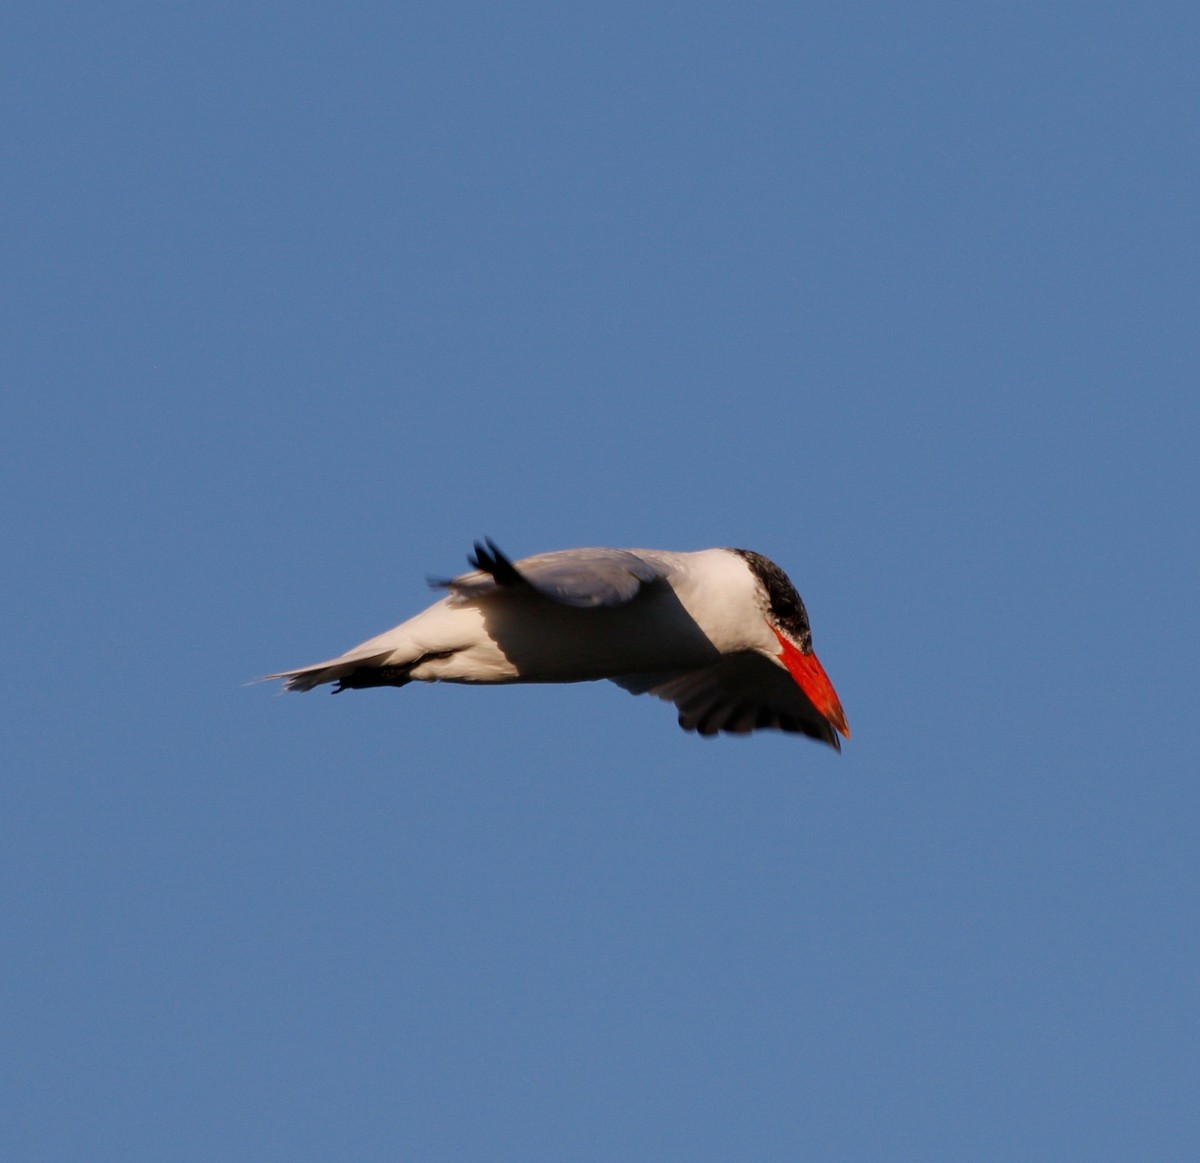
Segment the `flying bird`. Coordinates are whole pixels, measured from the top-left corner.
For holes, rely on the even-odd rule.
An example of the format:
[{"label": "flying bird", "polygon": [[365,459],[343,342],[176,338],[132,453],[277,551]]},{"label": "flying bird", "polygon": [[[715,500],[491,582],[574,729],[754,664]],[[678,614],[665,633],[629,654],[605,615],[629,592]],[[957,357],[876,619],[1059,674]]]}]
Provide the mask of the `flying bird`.
[{"label": "flying bird", "polygon": [[448,594],[413,618],[331,660],[268,676],[285,681],[285,690],[302,691],[333,682],[335,692],[424,681],[468,683],[571,682],[606,679],[635,694],[652,694],[677,706],[681,728],[707,736],[769,728],[806,735],[840,750],[838,735],[850,736],[839,698],[813,650],[807,610],[786,573],[765,557],[750,550],[721,548],[692,552],[590,548],[551,552],[512,561],[491,541],[475,544],[471,573],[430,583]]}]

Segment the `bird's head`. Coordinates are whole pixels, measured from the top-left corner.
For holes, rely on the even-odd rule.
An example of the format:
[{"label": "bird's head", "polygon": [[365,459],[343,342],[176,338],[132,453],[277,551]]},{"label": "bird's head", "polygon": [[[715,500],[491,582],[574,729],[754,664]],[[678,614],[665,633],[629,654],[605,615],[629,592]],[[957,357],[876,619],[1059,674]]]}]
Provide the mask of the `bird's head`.
[{"label": "bird's head", "polygon": [[779,652],[775,655],[819,714],[842,736],[849,739],[850,733],[843,709],[834,687],[813,650],[808,616],[802,600],[785,572],[768,559],[752,551],[736,550],[746,561],[761,589],[763,614],[768,626],[779,644]]}]

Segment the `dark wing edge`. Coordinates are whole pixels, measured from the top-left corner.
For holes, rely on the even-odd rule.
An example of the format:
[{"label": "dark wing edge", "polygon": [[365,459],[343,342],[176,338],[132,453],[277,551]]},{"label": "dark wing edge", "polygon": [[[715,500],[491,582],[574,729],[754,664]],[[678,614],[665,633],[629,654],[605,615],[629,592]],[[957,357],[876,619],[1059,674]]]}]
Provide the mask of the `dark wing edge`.
[{"label": "dark wing edge", "polygon": [[840,741],[834,729],[819,713],[783,668],[753,651],[735,654],[700,670],[671,674],[640,674],[615,677],[611,681],[633,694],[650,694],[676,705],[680,728],[710,738],[722,732],[741,736],[764,728],[808,736],[841,752]]},{"label": "dark wing edge", "polygon": [[524,591],[563,605],[579,608],[612,607],[631,601],[645,586],[658,580],[660,575],[655,567],[630,551],[615,549],[579,549],[544,554],[512,562],[491,539],[475,543],[474,552],[468,559],[475,571],[452,579],[430,579],[430,585],[450,590],[453,595],[468,600],[505,590],[515,593]]}]

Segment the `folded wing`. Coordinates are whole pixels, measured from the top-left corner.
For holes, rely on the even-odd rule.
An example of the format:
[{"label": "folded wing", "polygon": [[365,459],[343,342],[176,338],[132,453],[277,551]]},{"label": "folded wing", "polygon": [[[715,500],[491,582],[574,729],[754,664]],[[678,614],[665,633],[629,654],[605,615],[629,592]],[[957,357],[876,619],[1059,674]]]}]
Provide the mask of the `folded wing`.
[{"label": "folded wing", "polygon": [[646,586],[658,580],[661,575],[656,567],[630,551],[604,548],[574,550],[543,554],[512,562],[490,541],[475,544],[475,554],[471,561],[478,569],[448,581],[434,583],[468,600],[504,590],[533,592],[560,604],[580,608],[611,607],[629,602]]}]

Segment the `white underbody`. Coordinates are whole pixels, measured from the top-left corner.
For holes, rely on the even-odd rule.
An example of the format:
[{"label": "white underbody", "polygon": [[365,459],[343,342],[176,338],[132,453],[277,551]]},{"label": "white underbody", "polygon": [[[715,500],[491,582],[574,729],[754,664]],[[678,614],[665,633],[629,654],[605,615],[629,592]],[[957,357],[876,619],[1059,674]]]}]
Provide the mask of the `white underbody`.
[{"label": "white underbody", "polygon": [[407,675],[414,680],[477,683],[586,681],[636,673],[690,670],[717,662],[722,655],[748,650],[760,651],[774,660],[779,648],[764,618],[757,610],[755,581],[741,558],[724,549],[689,553],[641,550],[631,551],[658,568],[666,585],[649,586],[632,601],[617,606],[586,609],[552,603],[534,593],[498,589],[477,598],[452,593],[402,624],[329,661],[304,670],[315,670],[370,658],[379,667],[413,664]]}]

